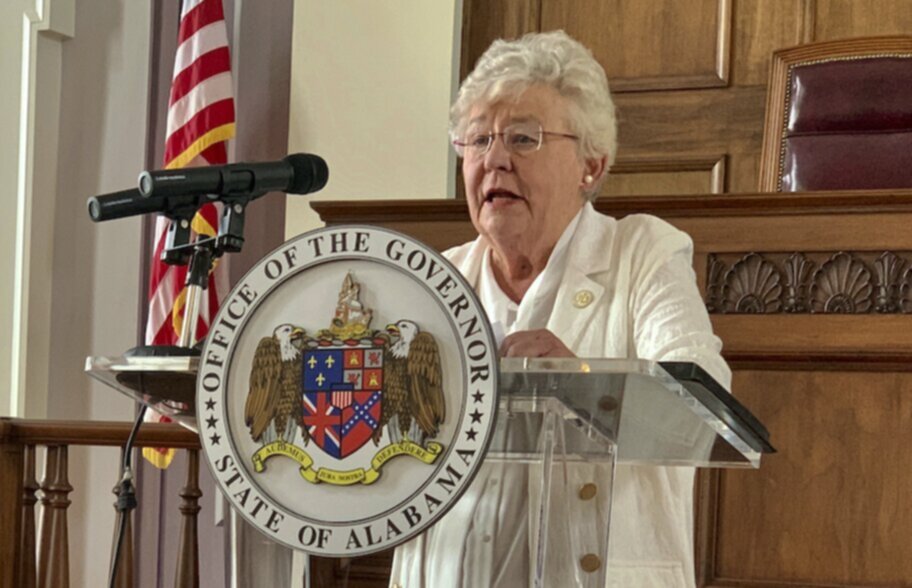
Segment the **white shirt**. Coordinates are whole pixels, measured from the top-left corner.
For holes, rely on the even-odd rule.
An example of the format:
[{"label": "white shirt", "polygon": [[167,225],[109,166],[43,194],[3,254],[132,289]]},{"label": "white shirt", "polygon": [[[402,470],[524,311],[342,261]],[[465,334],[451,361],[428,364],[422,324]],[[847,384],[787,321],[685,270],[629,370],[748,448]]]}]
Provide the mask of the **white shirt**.
[{"label": "white shirt", "polygon": [[563,273],[563,266],[568,246],[577,228],[582,210],[574,217],[565,229],[552,251],[545,268],[535,279],[519,303],[514,302],[500,287],[494,275],[491,258],[493,252],[489,249],[484,256],[476,290],[494,331],[498,346],[504,337],[518,330],[526,330],[544,328],[551,313]]}]

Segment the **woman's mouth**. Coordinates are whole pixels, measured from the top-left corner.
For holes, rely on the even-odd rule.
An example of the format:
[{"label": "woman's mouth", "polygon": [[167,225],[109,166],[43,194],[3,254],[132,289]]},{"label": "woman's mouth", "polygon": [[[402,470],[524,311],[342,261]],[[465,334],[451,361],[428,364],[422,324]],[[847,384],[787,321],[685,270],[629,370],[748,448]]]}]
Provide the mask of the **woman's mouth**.
[{"label": "woman's mouth", "polygon": [[484,203],[486,204],[505,205],[515,201],[521,201],[525,199],[521,196],[508,190],[493,189],[495,190],[490,190],[485,194]]}]

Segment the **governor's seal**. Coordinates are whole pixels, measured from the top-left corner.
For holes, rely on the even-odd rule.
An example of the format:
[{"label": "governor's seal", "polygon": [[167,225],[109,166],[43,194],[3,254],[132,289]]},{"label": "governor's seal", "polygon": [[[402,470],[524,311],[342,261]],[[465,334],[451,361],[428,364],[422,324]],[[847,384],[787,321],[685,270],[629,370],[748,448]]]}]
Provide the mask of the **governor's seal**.
[{"label": "governor's seal", "polygon": [[386,549],[410,539],[437,521],[459,499],[481,464],[493,432],[497,402],[497,354],[489,323],[469,284],[442,256],[411,238],[389,230],[359,226],[343,226],[306,233],[286,243],[258,262],[223,302],[202,350],[197,387],[197,419],[205,457],[222,491],[238,512],[270,538],[315,555],[349,557]]}]

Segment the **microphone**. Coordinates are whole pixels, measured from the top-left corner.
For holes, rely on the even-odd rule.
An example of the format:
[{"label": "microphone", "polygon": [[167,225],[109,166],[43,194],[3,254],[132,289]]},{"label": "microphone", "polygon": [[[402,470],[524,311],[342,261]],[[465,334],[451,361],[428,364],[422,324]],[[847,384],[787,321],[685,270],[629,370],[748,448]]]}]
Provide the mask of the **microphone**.
[{"label": "microphone", "polygon": [[233,196],[248,196],[247,200],[253,200],[270,191],[280,191],[296,194],[308,194],[322,189],[328,181],[328,166],[321,157],[311,154],[293,154],[278,162],[254,163],[244,163],[175,170],[145,171],[139,175],[139,189],[131,189],[89,198],[87,203],[89,215],[93,221],[98,222],[151,213],[168,213],[190,209],[194,211],[207,202],[229,199]]},{"label": "microphone", "polygon": [[197,196],[182,196],[170,198],[146,198],[141,195],[139,190],[135,188],[89,198],[87,204],[90,218],[95,222],[99,222],[123,218],[142,214],[166,212],[180,208],[193,207],[194,211],[204,203],[205,197]]},{"label": "microphone", "polygon": [[219,166],[141,172],[139,179],[139,191],[145,198],[155,198],[203,194],[220,196],[243,195],[261,195],[272,190],[297,194],[308,194],[322,189],[328,181],[328,168],[326,162],[316,154],[290,154],[281,161],[258,163],[238,163]]}]

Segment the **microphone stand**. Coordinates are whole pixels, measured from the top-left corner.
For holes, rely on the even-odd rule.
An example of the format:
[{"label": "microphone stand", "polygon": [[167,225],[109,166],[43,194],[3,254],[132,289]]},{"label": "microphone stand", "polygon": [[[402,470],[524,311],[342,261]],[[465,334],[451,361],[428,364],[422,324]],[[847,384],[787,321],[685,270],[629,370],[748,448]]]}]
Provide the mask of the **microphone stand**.
[{"label": "microphone stand", "polygon": [[261,191],[222,198],[223,206],[218,233],[215,237],[199,238],[191,242],[191,221],[197,211],[196,206],[181,206],[163,213],[171,220],[161,260],[170,265],[190,265],[185,282],[186,296],[178,344],[174,346],[149,345],[136,347],[127,351],[125,355],[133,357],[175,357],[198,356],[201,352],[194,345],[202,295],[208,286],[208,278],[216,259],[227,253],[241,252],[244,241],[243,235],[246,206],[252,200],[261,196]]},{"label": "microphone stand", "polygon": [[[222,197],[223,207],[218,233],[215,237],[197,238],[191,243],[191,221],[197,210],[196,205],[183,205],[164,213],[171,220],[161,260],[170,265],[189,265],[185,286],[186,296],[178,346],[138,346],[127,351],[124,355],[134,357],[192,357],[200,355],[200,349],[194,346],[202,296],[208,285],[209,275],[216,259],[225,253],[241,251],[244,240],[243,234],[246,206],[252,200],[260,196],[263,192],[234,195],[229,198]],[[116,578],[126,523],[137,504],[130,457],[135,436],[143,420],[147,406],[142,404],[130,436],[125,446],[116,506],[117,516],[117,538],[112,558],[109,587],[113,588]]]}]

